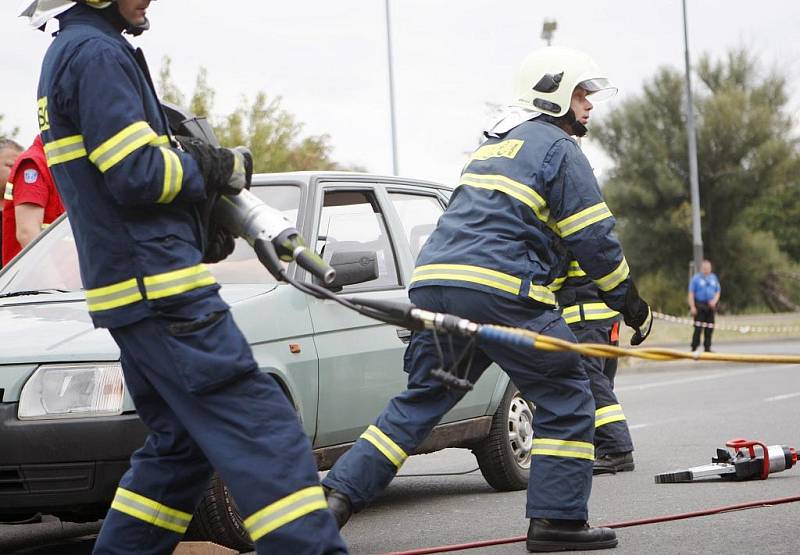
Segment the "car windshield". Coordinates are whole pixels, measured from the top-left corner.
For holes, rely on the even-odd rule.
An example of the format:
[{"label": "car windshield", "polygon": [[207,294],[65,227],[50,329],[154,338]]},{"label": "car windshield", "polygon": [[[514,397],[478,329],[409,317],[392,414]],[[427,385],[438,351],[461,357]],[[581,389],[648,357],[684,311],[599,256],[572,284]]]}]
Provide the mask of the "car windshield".
[{"label": "car windshield", "polygon": [[[83,289],[80,277],[76,247],[71,228],[67,219],[63,217],[50,227],[47,232],[7,268],[0,278],[0,296],[24,292],[79,291]],[[264,284],[275,283],[274,279],[257,259],[253,250],[243,239],[237,239],[234,252],[221,263],[207,265],[220,284]],[[291,221],[297,223],[301,193],[300,187],[293,185],[270,185],[266,186],[254,186],[251,190],[257,197],[272,207],[279,210]]]}]

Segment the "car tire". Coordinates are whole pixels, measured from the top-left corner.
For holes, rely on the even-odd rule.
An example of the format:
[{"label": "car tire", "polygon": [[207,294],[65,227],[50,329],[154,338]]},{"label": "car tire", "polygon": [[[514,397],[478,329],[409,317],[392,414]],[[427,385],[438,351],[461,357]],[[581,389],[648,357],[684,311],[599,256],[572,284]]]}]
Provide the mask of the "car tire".
[{"label": "car tire", "polygon": [[535,407],[524,399],[513,384],[509,383],[492,421],[489,435],[479,445],[472,449],[482,474],[488,483],[495,489],[501,491],[515,491],[527,488],[530,467],[532,439],[533,439],[533,419],[535,412]]},{"label": "car tire", "polygon": [[231,494],[219,476],[215,474],[206,490],[204,497],[196,509],[189,527],[185,535],[186,540],[210,541],[240,552],[245,552],[254,550],[254,545],[245,527],[240,513]]}]

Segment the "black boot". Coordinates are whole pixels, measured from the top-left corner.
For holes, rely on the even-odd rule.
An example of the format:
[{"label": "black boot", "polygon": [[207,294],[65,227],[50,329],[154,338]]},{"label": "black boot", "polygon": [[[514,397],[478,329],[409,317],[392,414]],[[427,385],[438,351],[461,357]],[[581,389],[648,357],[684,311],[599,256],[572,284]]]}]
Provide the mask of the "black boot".
[{"label": "black boot", "polygon": [[328,508],[333,515],[337,523],[338,528],[341,529],[349,520],[353,512],[351,501],[346,495],[338,491],[323,487],[328,504]]},{"label": "black boot", "polygon": [[615,532],[609,528],[591,528],[585,521],[533,518],[530,522],[526,544],[528,552],[577,551],[603,549],[616,547],[618,543]]},{"label": "black boot", "polygon": [[622,453],[612,453],[596,458],[593,465],[593,475],[604,474],[614,474],[618,472],[633,471],[635,467],[632,452],[626,452]]}]

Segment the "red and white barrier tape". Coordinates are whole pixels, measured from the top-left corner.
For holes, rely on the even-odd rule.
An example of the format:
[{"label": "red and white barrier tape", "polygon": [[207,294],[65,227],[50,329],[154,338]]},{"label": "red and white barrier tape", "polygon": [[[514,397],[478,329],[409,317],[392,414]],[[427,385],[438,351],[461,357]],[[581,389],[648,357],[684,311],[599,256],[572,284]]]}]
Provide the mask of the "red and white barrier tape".
[{"label": "red and white barrier tape", "polygon": [[675,323],[706,328],[712,328],[722,330],[736,331],[743,334],[752,333],[796,333],[800,332],[800,326],[771,326],[729,325],[716,323],[696,322],[689,318],[678,317],[653,311],[653,318]]}]

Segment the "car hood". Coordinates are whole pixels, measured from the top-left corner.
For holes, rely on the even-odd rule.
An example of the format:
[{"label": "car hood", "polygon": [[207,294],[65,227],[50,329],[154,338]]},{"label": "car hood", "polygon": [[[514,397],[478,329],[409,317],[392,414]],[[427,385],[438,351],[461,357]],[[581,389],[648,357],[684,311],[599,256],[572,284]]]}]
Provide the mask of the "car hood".
[{"label": "car hood", "polygon": [[[53,294],[8,298],[0,302],[0,365],[32,363],[94,361],[119,360],[119,350],[106,329],[95,329],[88,314],[83,293],[55,293]],[[276,288],[277,284],[253,285],[237,285],[225,285],[220,293],[227,303],[233,305],[252,297],[270,292]]]}]

